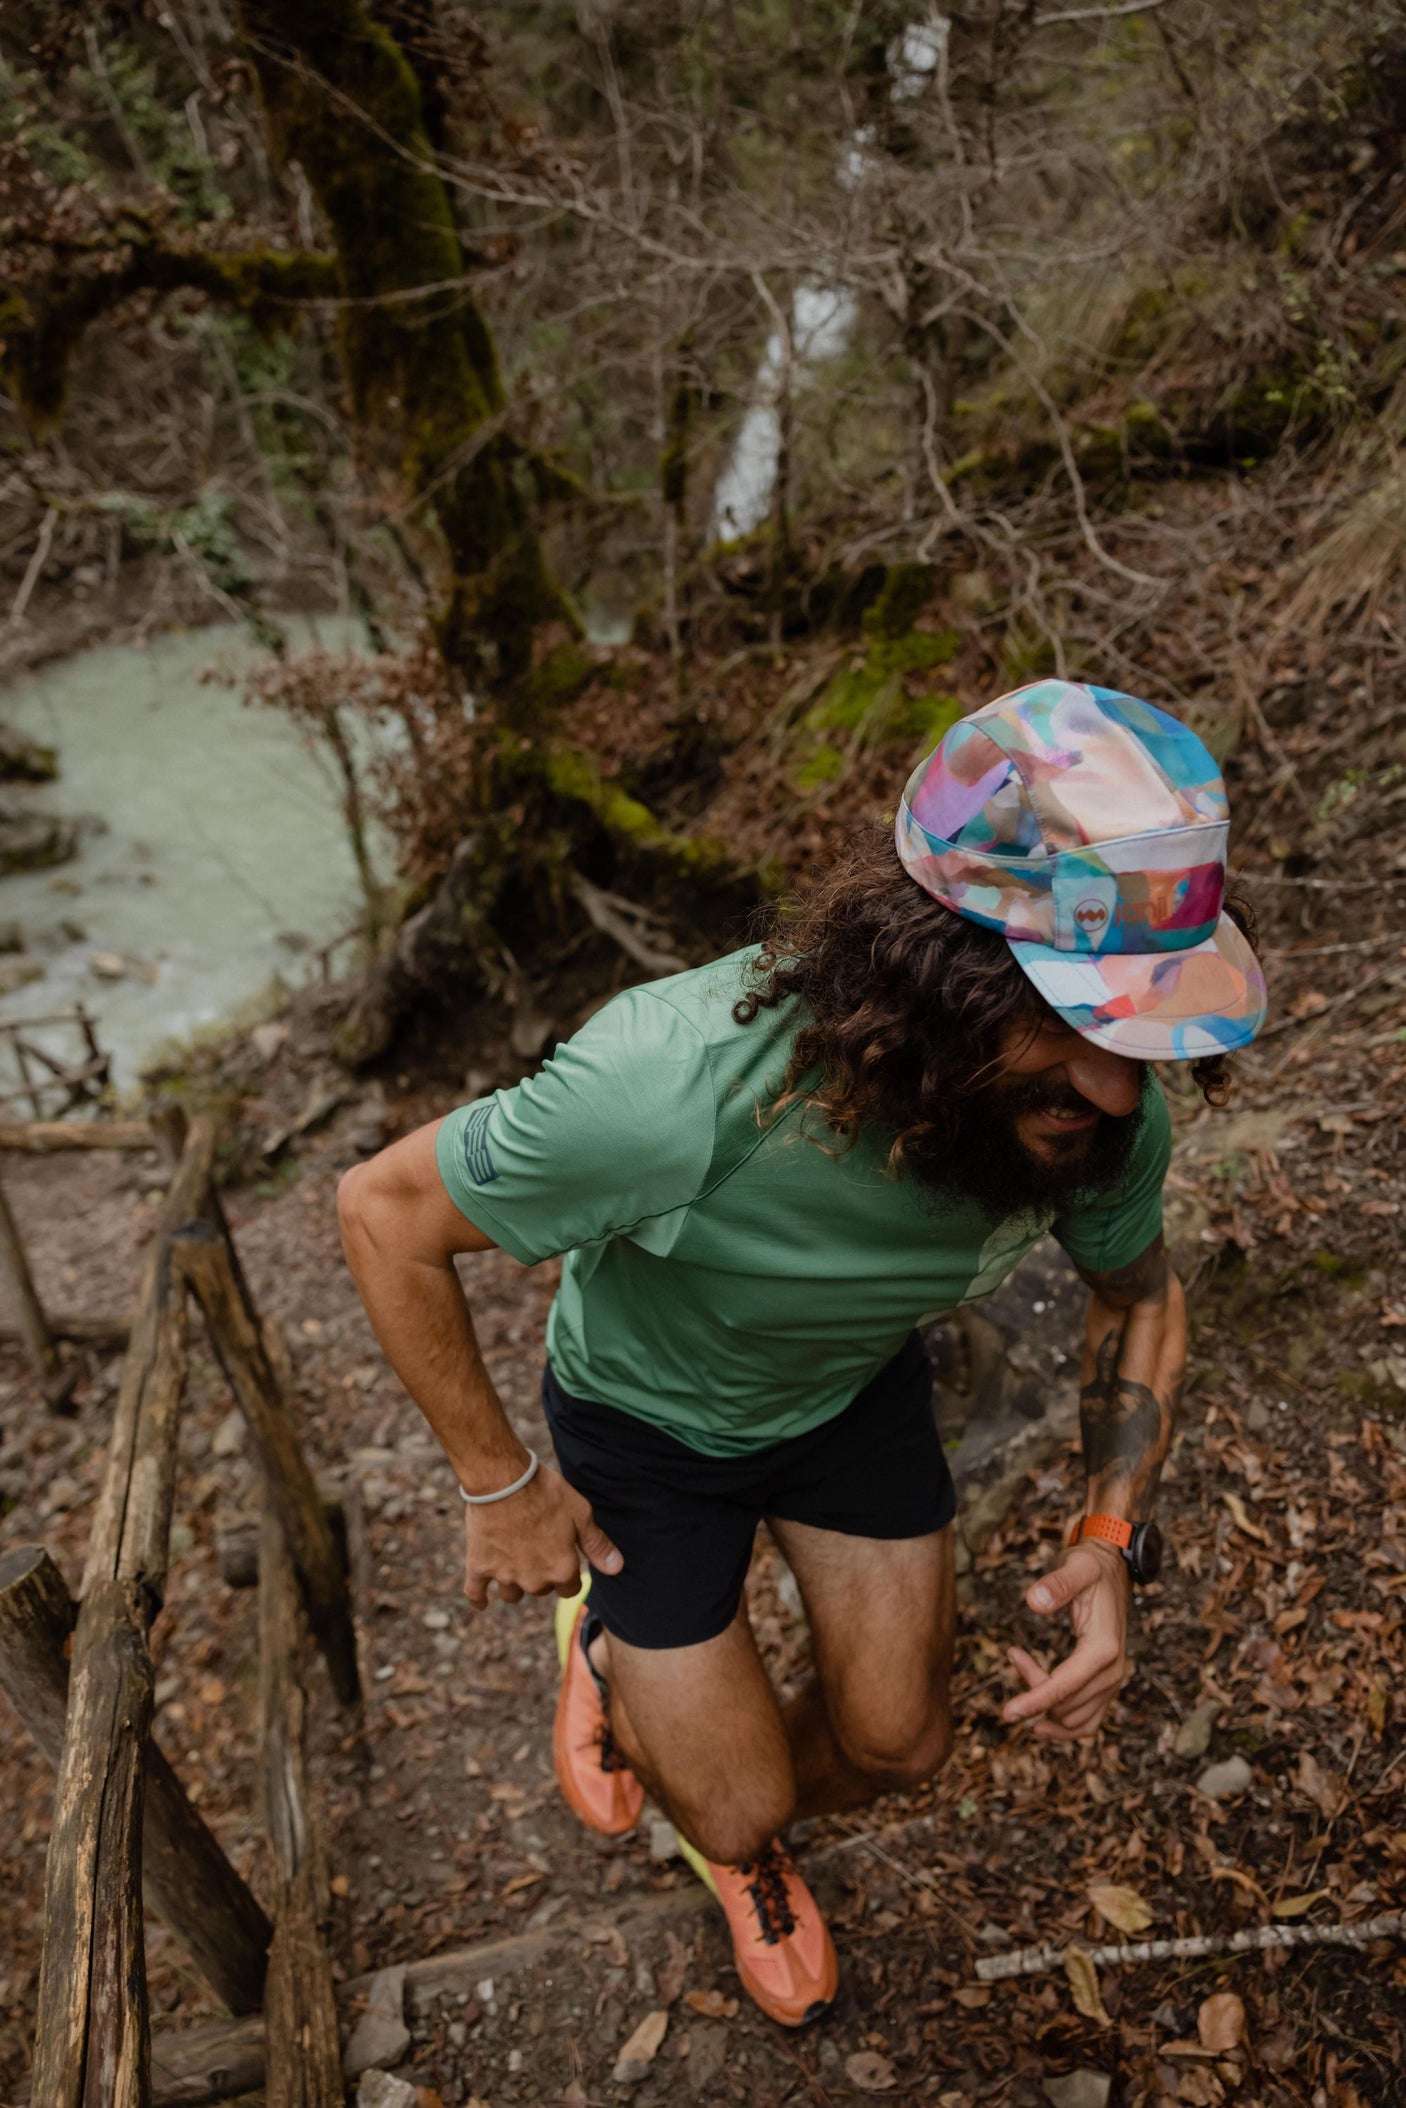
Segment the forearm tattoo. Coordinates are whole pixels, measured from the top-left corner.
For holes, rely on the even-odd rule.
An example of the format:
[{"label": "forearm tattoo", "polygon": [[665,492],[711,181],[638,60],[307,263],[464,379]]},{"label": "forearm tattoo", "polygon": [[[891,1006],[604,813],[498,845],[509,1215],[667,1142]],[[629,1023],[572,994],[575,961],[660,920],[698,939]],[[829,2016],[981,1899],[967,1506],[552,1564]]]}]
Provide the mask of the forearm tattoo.
[{"label": "forearm tattoo", "polygon": [[1134,1263],[1107,1273],[1084,1275],[1092,1291],[1081,1398],[1081,1426],[1086,1468],[1095,1505],[1139,1518],[1148,1516],[1171,1438],[1184,1380],[1185,1333],[1181,1298],[1159,1237]]}]

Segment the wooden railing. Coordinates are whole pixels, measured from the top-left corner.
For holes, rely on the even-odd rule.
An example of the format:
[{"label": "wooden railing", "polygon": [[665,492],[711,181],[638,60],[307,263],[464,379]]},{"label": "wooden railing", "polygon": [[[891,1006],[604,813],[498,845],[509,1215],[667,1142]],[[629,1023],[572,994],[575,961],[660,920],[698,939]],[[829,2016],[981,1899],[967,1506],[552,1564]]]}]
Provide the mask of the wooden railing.
[{"label": "wooden railing", "polygon": [[[176,1163],[145,1258],[77,1611],[51,1559],[35,1545],[0,1560],[0,1687],[59,1774],[48,1859],[31,2104],[37,2108],[145,2108],[151,2099],[150,2036],[143,1938],[144,1894],[231,2013],[265,2010],[265,2096],[270,2103],[341,2104],[343,2093],[330,1961],[321,1929],[327,1906],[326,1873],[308,1802],[304,1749],[305,1625],[320,1645],[337,1698],[346,1706],[360,1701],[349,1586],[326,1507],[299,1444],[278,1367],[244,1279],[213,1182],[214,1126],[200,1117],[183,1133],[132,1122],[50,1123],[0,1130],[0,1148],[165,1147]],[[187,1303],[193,1293],[263,1469],[263,1515],[259,1545],[261,1694],[265,1748],[265,1800],[273,1863],[273,1926],[210,1832],[150,1735],[154,1683],[149,1633],[163,1599],[174,1497],[178,1430],[187,1368]]]}]

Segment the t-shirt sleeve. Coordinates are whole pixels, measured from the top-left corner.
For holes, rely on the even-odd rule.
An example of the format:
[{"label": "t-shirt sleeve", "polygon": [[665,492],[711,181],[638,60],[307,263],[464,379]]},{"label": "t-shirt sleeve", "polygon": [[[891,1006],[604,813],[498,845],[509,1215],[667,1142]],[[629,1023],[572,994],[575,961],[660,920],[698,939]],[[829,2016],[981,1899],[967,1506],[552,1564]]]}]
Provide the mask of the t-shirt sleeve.
[{"label": "t-shirt sleeve", "polygon": [[534,1077],[448,1114],[436,1138],[437,1163],[444,1185],[458,1209],[512,1256],[527,1264],[617,1235],[695,1199],[705,1180],[714,1145],[714,1099],[707,1047],[699,1031],[668,1000],[634,988],[613,999],[551,1057]]},{"label": "t-shirt sleeve", "polygon": [[1092,1272],[1107,1272],[1130,1263],[1144,1252],[1163,1228],[1162,1189],[1171,1154],[1171,1127],[1165,1099],[1155,1076],[1149,1078],[1143,1122],[1127,1171],[1115,1195],[1096,1204],[1073,1208],[1057,1215],[1052,1227],[1055,1236],[1077,1266]]}]

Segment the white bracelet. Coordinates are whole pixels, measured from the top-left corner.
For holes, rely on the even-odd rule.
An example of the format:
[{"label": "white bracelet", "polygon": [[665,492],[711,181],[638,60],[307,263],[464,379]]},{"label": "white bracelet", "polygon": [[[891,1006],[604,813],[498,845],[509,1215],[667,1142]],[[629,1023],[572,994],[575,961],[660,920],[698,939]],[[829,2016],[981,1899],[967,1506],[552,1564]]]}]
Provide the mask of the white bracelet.
[{"label": "white bracelet", "polygon": [[526,1469],[518,1479],[504,1489],[485,1495],[471,1495],[459,1486],[462,1501],[471,1506],[492,1504],[506,1499],[524,1489],[538,1473],[540,1462],[538,1454],[529,1447],[528,1454],[530,1461]]}]

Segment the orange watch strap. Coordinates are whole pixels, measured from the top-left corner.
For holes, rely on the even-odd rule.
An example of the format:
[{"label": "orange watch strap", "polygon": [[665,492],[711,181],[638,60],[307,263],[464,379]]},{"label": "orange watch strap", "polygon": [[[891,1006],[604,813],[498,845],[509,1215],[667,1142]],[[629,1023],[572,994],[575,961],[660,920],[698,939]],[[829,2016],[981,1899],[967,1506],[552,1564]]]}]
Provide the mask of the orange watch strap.
[{"label": "orange watch strap", "polygon": [[1074,1525],[1069,1540],[1071,1548],[1085,1538],[1092,1537],[1109,1543],[1124,1551],[1130,1546],[1135,1525],[1126,1519],[1100,1514],[1082,1516]]}]

